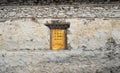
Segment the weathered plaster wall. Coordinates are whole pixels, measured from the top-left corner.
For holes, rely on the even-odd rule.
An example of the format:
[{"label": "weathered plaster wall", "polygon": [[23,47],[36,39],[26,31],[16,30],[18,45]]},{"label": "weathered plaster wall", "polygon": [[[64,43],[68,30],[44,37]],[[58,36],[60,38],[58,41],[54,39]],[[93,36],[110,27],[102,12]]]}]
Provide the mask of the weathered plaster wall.
[{"label": "weathered plaster wall", "polygon": [[[47,21],[49,22],[54,19],[41,19],[37,18],[34,20],[31,19],[33,18],[25,18],[21,19],[16,19],[12,20],[12,19],[0,23],[0,31],[1,37],[0,35],[1,44],[0,42],[1,46],[0,45],[1,50],[7,49],[5,50],[43,50],[41,49],[45,50],[50,48],[50,33],[49,28],[48,28],[44,25]],[[118,19],[106,19],[108,20],[100,19],[85,19],[75,18],[73,19],[64,19],[64,21],[69,22],[70,22],[70,27],[68,30],[68,36],[67,34],[68,40],[68,45],[69,49],[78,49],[84,47],[91,49],[97,49],[101,47],[104,47],[108,39],[112,37],[113,38],[116,40],[117,44],[120,44],[120,24],[120,20]]]},{"label": "weathered plaster wall", "polygon": [[70,27],[68,30],[68,36],[67,34],[68,40],[68,47],[72,50],[64,51],[65,50],[59,51],[50,51],[49,44],[50,39],[49,38],[50,33],[49,32],[49,28],[48,28],[44,25],[46,21],[50,21],[54,19],[42,19],[36,18],[35,22],[30,18],[24,18],[22,19],[18,19],[10,20],[12,19],[0,23],[0,59],[0,72],[3,73],[46,73],[44,72],[52,73],[56,73],[60,72],[65,73],[69,72],[73,73],[73,72],[96,73],[100,72],[103,73],[107,73],[111,72],[115,73],[119,72],[120,68],[120,62],[119,64],[120,56],[120,20],[118,19],[106,19],[108,20],[100,19],[82,19],[78,18],[74,19],[66,19],[64,20],[71,23]]},{"label": "weathered plaster wall", "polygon": [[[30,7],[27,6],[23,7],[0,7],[0,12],[1,16],[0,23],[0,73],[81,73],[119,73],[120,71],[120,17],[120,9],[119,5],[105,6],[90,6],[90,7],[86,5],[87,6],[54,6],[48,7],[44,6],[42,7],[38,6]],[[68,41],[68,46],[69,50],[51,51],[49,47],[50,43],[49,44],[50,38],[49,28],[44,25],[47,21],[49,22],[52,20],[62,20],[68,22],[70,22],[70,27],[68,30],[68,35],[67,33]],[[67,12],[70,13],[67,17]]]}]

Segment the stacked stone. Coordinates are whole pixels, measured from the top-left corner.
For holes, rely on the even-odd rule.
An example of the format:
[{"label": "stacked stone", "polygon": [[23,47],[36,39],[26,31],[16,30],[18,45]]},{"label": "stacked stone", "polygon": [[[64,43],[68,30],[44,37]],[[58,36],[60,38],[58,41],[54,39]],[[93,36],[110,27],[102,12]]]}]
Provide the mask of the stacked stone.
[{"label": "stacked stone", "polygon": [[104,8],[104,6],[98,7],[91,7],[93,6],[89,7],[75,6],[50,6],[52,7],[44,6],[41,7],[37,6],[29,6],[23,7],[25,6],[21,7],[23,6],[19,7],[13,7],[15,6],[9,7],[0,7],[0,19],[13,18],[29,17],[47,18],[99,18],[97,17],[102,18],[111,18],[115,17],[116,18],[120,17],[120,10],[119,6],[120,8],[119,4],[118,6],[113,6],[109,7],[105,6]]}]

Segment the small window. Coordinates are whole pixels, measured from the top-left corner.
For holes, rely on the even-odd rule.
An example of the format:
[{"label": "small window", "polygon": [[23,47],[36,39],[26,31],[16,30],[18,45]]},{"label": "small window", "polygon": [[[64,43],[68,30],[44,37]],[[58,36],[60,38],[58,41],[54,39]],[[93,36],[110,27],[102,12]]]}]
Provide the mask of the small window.
[{"label": "small window", "polygon": [[54,50],[67,49],[67,28],[71,27],[70,26],[69,23],[64,22],[63,24],[63,22],[61,23],[57,21],[58,22],[54,21],[53,22],[49,24],[44,24],[50,28],[50,47],[53,51]]},{"label": "small window", "polygon": [[52,49],[53,50],[57,50],[61,49],[66,48],[65,45],[65,40],[66,42],[65,37],[65,30],[63,29],[53,29],[51,30],[52,36],[51,37],[52,43],[51,41],[52,45],[51,43]]}]

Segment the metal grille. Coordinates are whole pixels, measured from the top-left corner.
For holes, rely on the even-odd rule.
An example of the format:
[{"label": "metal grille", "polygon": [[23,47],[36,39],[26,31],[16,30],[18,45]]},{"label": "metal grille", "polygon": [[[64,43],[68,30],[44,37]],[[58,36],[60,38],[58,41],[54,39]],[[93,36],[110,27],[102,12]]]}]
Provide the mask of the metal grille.
[{"label": "metal grille", "polygon": [[57,50],[66,48],[65,47],[65,31],[62,29],[52,29],[52,50]]}]

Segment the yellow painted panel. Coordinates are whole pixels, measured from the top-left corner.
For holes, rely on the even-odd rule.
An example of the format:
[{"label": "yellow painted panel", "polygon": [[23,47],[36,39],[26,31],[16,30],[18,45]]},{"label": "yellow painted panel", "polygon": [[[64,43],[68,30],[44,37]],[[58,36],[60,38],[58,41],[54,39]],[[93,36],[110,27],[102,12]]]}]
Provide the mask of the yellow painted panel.
[{"label": "yellow painted panel", "polygon": [[65,48],[65,33],[63,29],[52,29],[52,50],[57,50]]}]

